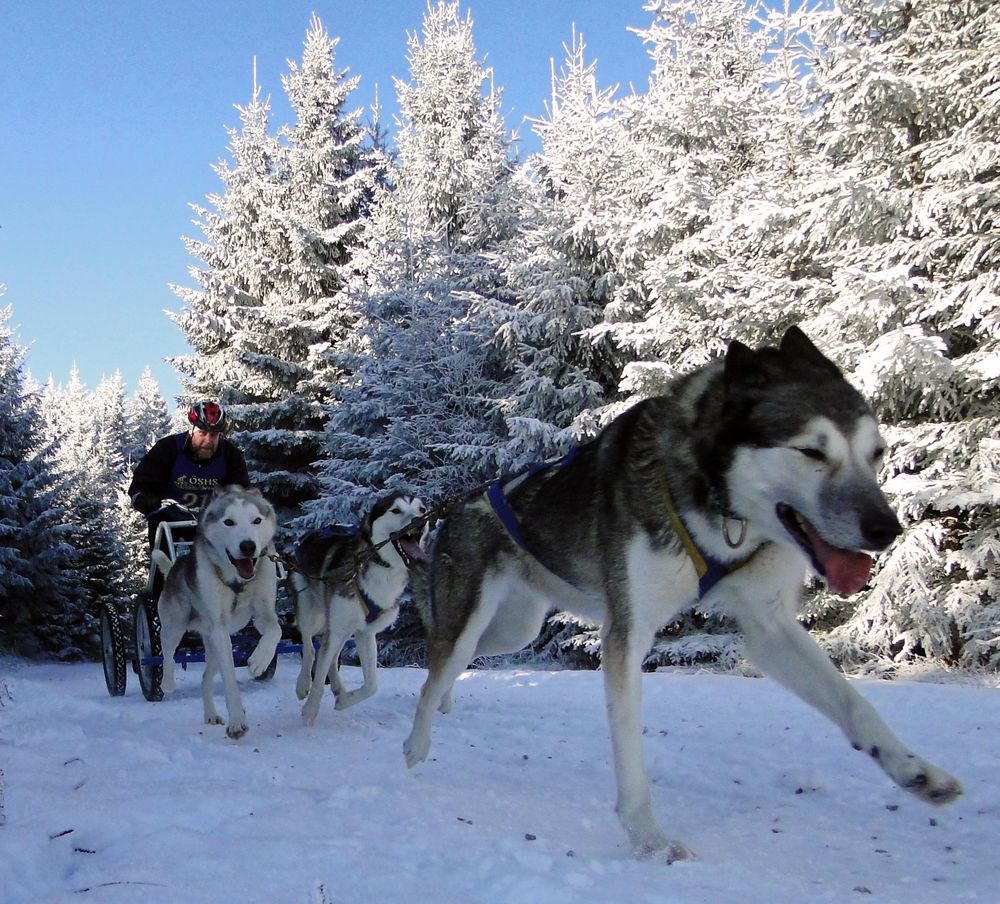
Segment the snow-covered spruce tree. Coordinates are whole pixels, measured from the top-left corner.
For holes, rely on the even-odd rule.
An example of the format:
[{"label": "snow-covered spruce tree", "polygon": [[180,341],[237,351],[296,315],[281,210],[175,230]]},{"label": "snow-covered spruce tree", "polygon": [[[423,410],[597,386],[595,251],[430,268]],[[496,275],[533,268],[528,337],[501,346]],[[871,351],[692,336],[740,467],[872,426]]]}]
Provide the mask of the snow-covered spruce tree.
[{"label": "snow-covered spruce tree", "polygon": [[247,107],[238,107],[242,128],[229,130],[231,161],[222,161],[214,167],[223,185],[223,193],[208,195],[209,208],[193,205],[204,239],[185,238],[186,249],[205,264],[191,269],[190,273],[200,288],[170,287],[183,303],[182,311],[170,315],[182,330],[194,353],[170,359],[181,376],[185,404],[204,398],[216,398],[227,404],[247,405],[282,398],[304,374],[302,367],[290,367],[282,374],[273,353],[264,347],[277,338],[261,331],[261,310],[282,283],[290,258],[284,204],[287,179],[286,151],[268,131],[270,107],[257,86]]},{"label": "snow-covered spruce tree", "polygon": [[[773,138],[764,122],[770,100],[765,75],[765,54],[773,36],[757,20],[761,5],[740,0],[659,0],[645,4],[654,22],[639,34],[649,48],[653,69],[647,92],[624,99],[604,125],[600,146],[590,149],[584,165],[600,167],[586,197],[575,200],[580,234],[591,241],[606,262],[601,285],[612,295],[601,311],[601,320],[585,332],[592,342],[613,343],[625,363],[620,384],[604,395],[609,404],[577,419],[576,430],[593,432],[634,401],[661,392],[672,378],[707,362],[729,339],[769,332],[771,308],[749,313],[724,275],[727,261],[712,233],[719,201],[761,163],[762,146]],[[724,618],[695,609],[661,635],[649,658],[650,664],[710,660],[735,661],[738,656],[737,634]],[[590,656],[599,642],[594,632],[585,629],[562,643],[565,648]]]},{"label": "snow-covered spruce tree", "polygon": [[131,466],[135,465],[155,442],[170,432],[170,421],[167,409],[167,404],[161,393],[158,382],[152,375],[150,368],[146,367],[141,375],[134,393],[128,407],[127,424],[127,438],[124,449],[126,462]]},{"label": "snow-covered spruce tree", "polygon": [[99,392],[89,393],[81,382],[75,365],[65,388],[49,383],[43,396],[46,434],[55,442],[53,466],[60,480],[58,499],[70,532],[67,537],[78,553],[74,579],[84,594],[89,624],[93,630],[101,604],[120,600],[131,586],[130,571],[133,565],[126,556],[119,516],[125,469],[123,438],[127,436],[126,405],[123,381],[118,377],[103,379]]},{"label": "snow-covered spruce tree", "polygon": [[274,390],[268,395],[230,388],[241,430],[234,438],[243,448],[254,477],[273,501],[296,508],[320,492],[314,464],[322,455],[327,405],[345,373],[343,347],[354,326],[356,311],[345,299],[354,274],[353,256],[359,241],[362,222],[380,175],[380,157],[371,149],[359,110],[349,110],[347,101],[360,80],[337,68],[334,55],[338,39],[330,37],[314,16],[306,36],[301,66],[293,62],[283,84],[296,117],[294,124],[281,130],[285,152],[286,180],[280,201],[287,255],[273,288],[253,314],[260,353],[253,367],[271,380]]},{"label": "snow-covered spruce tree", "polygon": [[[632,364],[625,386],[642,394],[658,391],[661,381],[673,373],[671,362],[682,361],[682,371],[722,353],[730,340],[739,339],[752,346],[777,340],[789,324],[803,320],[823,302],[809,289],[822,281],[823,272],[800,236],[799,224],[809,215],[813,198],[825,180],[811,153],[815,145],[805,119],[806,104],[803,77],[811,47],[805,35],[801,5],[787,0],[783,9],[769,8],[766,18],[756,19],[764,10],[749,4],[736,19],[742,23],[734,34],[753,34],[742,63],[745,114],[739,120],[740,166],[723,181],[708,202],[702,227],[666,254],[653,257],[659,280],[650,279],[655,300],[648,323],[660,320],[654,331],[661,348],[657,360]],[[742,640],[729,618],[696,605],[659,636],[649,662],[659,664],[713,661],[733,666],[742,658]],[[675,335],[668,326],[674,317],[679,325]],[[734,64],[727,71],[740,72]]]},{"label": "snow-covered spruce tree", "polygon": [[49,460],[51,445],[47,442],[36,398],[26,393],[22,372],[24,351],[15,344],[8,324],[12,312],[9,306],[0,311],[0,649],[22,655],[77,658],[89,650],[93,624],[83,605],[83,598],[76,585],[74,571],[77,559],[59,494],[57,481]]},{"label": "snow-covered spruce tree", "polygon": [[509,456],[545,457],[561,452],[580,437],[579,415],[601,405],[616,391],[620,373],[618,357],[610,342],[586,342],[581,335],[598,321],[614,287],[613,257],[609,252],[611,219],[601,205],[609,202],[601,187],[618,169],[624,132],[615,119],[614,89],[598,90],[594,63],[586,63],[584,40],[574,34],[561,73],[553,75],[548,116],[533,124],[543,148],[527,162],[532,178],[526,197],[527,212],[521,233],[503,252],[512,302],[492,301],[492,317],[499,323],[495,344],[512,368],[511,382],[501,407],[510,437],[507,446]]},{"label": "snow-covered spruce tree", "polygon": [[142,516],[132,508],[127,493],[133,469],[148,449],[159,439],[171,432],[171,421],[167,411],[167,405],[160,391],[159,385],[147,366],[142,373],[128,406],[127,439],[125,447],[125,467],[115,506],[115,521],[124,547],[127,567],[125,571],[126,593],[130,595],[139,591],[145,585],[149,560],[145,522]]},{"label": "snow-covered spruce tree", "polygon": [[1000,6],[990,0],[856,1],[825,12],[817,27],[813,95],[822,171],[829,172],[802,228],[813,258],[825,265],[825,284],[814,289],[823,309],[803,325],[845,365],[889,427],[888,487],[908,530],[883,559],[871,590],[850,606],[824,596],[818,606],[823,626],[835,625],[825,639],[836,656],[849,664],[926,657],[966,665],[1000,662],[1000,443],[1000,222],[1000,75],[995,64],[1000,48]]},{"label": "snow-covered spruce tree", "polygon": [[728,308],[709,310],[709,301],[717,290],[712,281],[719,262],[706,238],[713,221],[713,204],[757,162],[763,137],[759,119],[767,104],[763,58],[769,42],[769,31],[754,26],[761,3],[742,0],[653,0],[644,7],[654,15],[650,27],[638,33],[648,45],[654,68],[647,93],[627,99],[622,117],[632,148],[620,171],[621,182],[609,187],[621,201],[619,243],[615,251],[619,280],[613,301],[605,308],[605,322],[591,330],[592,335],[611,338],[632,361],[625,369],[619,390],[635,399],[659,393],[670,379],[705,363],[724,346],[724,339],[738,337],[731,327],[746,318],[741,300],[730,294]]},{"label": "snow-covered spruce tree", "polygon": [[757,70],[758,87],[750,94],[754,114],[745,120],[745,163],[712,201],[706,223],[687,250],[687,261],[679,278],[704,308],[705,316],[696,337],[703,355],[720,354],[731,339],[739,339],[752,346],[775,341],[788,326],[809,317],[824,301],[813,289],[824,281],[827,271],[815,260],[799,226],[808,219],[816,194],[823,191],[826,170],[812,153],[817,142],[805,116],[809,102],[804,81],[814,51],[806,31],[807,16],[798,0],[785,0],[783,9],[769,3],[766,17],[758,22],[754,37],[762,53]]},{"label": "snow-covered spruce tree", "polygon": [[333,410],[327,437],[329,459],[323,467],[324,499],[308,513],[306,520],[355,519],[382,490],[398,487],[421,493],[431,501],[460,491],[504,468],[505,425],[495,406],[505,372],[490,345],[496,326],[478,311],[507,292],[497,254],[519,226],[519,188],[495,89],[483,90],[491,74],[476,60],[471,18],[460,19],[457,3],[438,3],[425,14],[422,39],[409,36],[410,83],[396,82],[402,119],[398,139],[399,167],[392,175],[395,189],[381,192],[365,233],[365,247],[356,260],[366,279],[355,371]]},{"label": "snow-covered spruce tree", "polygon": [[[231,356],[235,366],[211,388],[227,407],[239,429],[232,438],[244,450],[254,482],[282,509],[293,510],[319,491],[312,464],[321,456],[326,403],[344,371],[338,352],[353,324],[354,312],[343,297],[352,273],[352,254],[377,175],[376,157],[367,146],[359,111],[348,111],[347,100],[359,81],[334,65],[336,44],[315,16],[307,33],[301,65],[292,62],[283,83],[295,115],[294,125],[281,129],[282,142],[267,135],[267,105],[257,100],[243,112],[244,124],[241,135],[231,134],[234,165],[220,170],[227,194],[216,202],[218,214],[235,233],[229,237],[220,233],[218,219],[201,224],[209,242],[226,260],[229,308],[219,314],[234,326],[233,341],[220,364]],[[223,349],[195,347],[203,357],[215,358]],[[211,300],[203,297],[187,296],[192,308]],[[255,283],[249,273],[261,266],[266,276]],[[200,243],[191,249],[200,255],[206,246]]]}]

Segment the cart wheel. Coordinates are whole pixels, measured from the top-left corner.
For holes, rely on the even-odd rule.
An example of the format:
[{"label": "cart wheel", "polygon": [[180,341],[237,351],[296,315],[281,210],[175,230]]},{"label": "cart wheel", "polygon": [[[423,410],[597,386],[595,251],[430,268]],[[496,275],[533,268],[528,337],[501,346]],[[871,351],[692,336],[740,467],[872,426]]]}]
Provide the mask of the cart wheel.
[{"label": "cart wheel", "polygon": [[135,655],[140,686],[147,701],[154,702],[164,699],[161,684],[163,671],[162,662],[153,665],[147,660],[161,657],[160,626],[156,601],[144,594],[137,598],[135,613]]},{"label": "cart wheel", "polygon": [[103,668],[107,688],[110,696],[123,696],[126,690],[127,668],[126,645],[121,622],[116,608],[109,604],[102,605],[100,619]]},{"label": "cart wheel", "polygon": [[264,671],[260,675],[256,676],[254,680],[259,681],[270,681],[273,677],[276,671],[277,663],[277,654],[275,654],[271,661]]}]

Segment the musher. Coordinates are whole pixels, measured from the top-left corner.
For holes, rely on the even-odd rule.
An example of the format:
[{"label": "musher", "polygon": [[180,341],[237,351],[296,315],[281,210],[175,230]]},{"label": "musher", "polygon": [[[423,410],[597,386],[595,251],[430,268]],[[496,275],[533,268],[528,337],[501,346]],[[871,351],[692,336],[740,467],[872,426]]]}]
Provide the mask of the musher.
[{"label": "musher", "polygon": [[[164,521],[190,520],[190,510],[200,509],[216,486],[235,484],[250,487],[248,471],[242,452],[225,438],[226,416],[222,407],[214,401],[202,401],[193,405],[186,416],[190,425],[189,431],[170,435],[156,442],[137,465],[128,492],[133,508],[147,516],[149,545],[153,545],[158,524]],[[179,505],[164,505],[165,500]]]}]

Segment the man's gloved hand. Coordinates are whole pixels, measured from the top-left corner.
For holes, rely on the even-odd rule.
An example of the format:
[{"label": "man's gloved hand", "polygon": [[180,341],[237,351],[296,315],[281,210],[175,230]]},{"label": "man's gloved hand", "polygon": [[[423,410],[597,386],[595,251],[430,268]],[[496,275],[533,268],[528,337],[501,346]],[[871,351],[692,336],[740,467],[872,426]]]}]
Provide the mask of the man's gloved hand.
[{"label": "man's gloved hand", "polygon": [[159,507],[161,503],[161,499],[157,494],[146,492],[140,492],[135,495],[132,503],[133,507],[142,514],[147,515]]}]

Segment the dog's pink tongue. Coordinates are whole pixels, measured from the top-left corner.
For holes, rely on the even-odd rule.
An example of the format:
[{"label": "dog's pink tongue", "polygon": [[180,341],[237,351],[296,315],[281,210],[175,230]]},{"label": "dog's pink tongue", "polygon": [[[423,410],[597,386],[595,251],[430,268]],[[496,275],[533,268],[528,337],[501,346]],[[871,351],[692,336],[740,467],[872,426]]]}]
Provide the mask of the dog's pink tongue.
[{"label": "dog's pink tongue", "polygon": [[858,592],[867,584],[873,561],[866,553],[837,548],[827,543],[811,528],[806,528],[812,547],[817,559],[824,569],[825,577],[830,588],[840,595],[847,596]]},{"label": "dog's pink tongue", "polygon": [[427,554],[415,539],[408,537],[403,537],[398,540],[399,546],[410,559],[416,561],[429,562],[430,560]]},{"label": "dog's pink tongue", "polygon": [[235,559],[234,563],[241,578],[245,580],[249,580],[253,578],[255,569],[253,560],[248,558],[241,559]]}]

